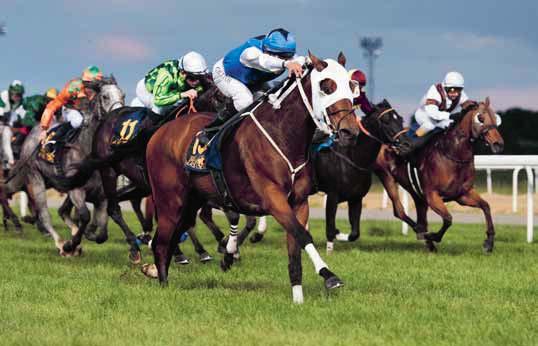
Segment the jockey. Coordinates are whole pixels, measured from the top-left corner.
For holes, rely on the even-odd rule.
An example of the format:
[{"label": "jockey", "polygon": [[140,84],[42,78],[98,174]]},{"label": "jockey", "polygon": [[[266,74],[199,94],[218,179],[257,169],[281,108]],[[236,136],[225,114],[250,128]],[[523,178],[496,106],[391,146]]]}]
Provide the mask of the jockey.
[{"label": "jockey", "polygon": [[411,151],[423,145],[429,138],[428,133],[434,133],[434,129],[447,129],[454,121],[450,116],[461,111],[461,105],[470,100],[464,91],[464,77],[458,72],[450,72],[446,74],[443,83],[434,84],[430,87],[422,99],[419,106],[411,120],[411,128],[416,128],[414,135],[409,132],[405,135],[411,144]]},{"label": "jockey", "polygon": [[233,100],[233,107],[229,106],[219,111],[216,119],[206,127],[205,134],[200,139],[201,144],[207,144],[210,138],[216,131],[216,127],[222,125],[229,117],[253,103],[253,92],[261,89],[264,84],[277,78],[287,69],[289,76],[294,75],[300,77],[302,73],[302,67],[306,58],[295,56],[296,44],[295,37],[287,31],[281,28],[270,31],[267,35],[258,36],[248,40],[240,46],[230,51],[214,65],[213,70],[214,83],[223,94]]},{"label": "jockey", "polygon": [[57,96],[51,101],[47,105],[41,119],[40,124],[42,131],[40,134],[40,139],[43,143],[47,136],[47,131],[50,127],[54,119],[54,114],[61,109],[63,119],[71,125],[71,129],[75,129],[81,126],[84,118],[80,112],[80,104],[82,99],[87,99],[91,100],[95,95],[95,82],[102,80],[103,76],[101,70],[97,67],[92,65],[87,67],[84,71],[81,78],[76,78],[68,82]]},{"label": "jockey", "polygon": [[354,92],[359,96],[353,99],[354,108],[360,108],[365,115],[371,114],[374,110],[372,105],[368,99],[365,92],[364,88],[367,83],[366,75],[362,71],[358,69],[353,69],[349,71],[349,75],[351,80],[356,86]]},{"label": "jockey", "polygon": [[11,84],[8,89],[0,93],[0,116],[4,125],[1,130],[2,140],[2,149],[4,156],[4,164],[6,168],[10,168],[14,163],[14,158],[11,146],[11,140],[12,134],[11,127],[16,119],[20,116],[23,111],[22,105],[24,92],[25,90],[23,84],[18,80],[14,80]]},{"label": "jockey", "polygon": [[56,88],[49,88],[45,94],[39,94],[27,97],[24,98],[23,103],[24,115],[16,122],[14,127],[19,128],[32,128],[36,123],[40,121],[43,111],[44,113],[45,108],[49,102],[56,98],[58,92]]},{"label": "jockey", "polygon": [[165,114],[174,107],[181,101],[187,98],[194,99],[207,88],[207,82],[208,74],[206,61],[202,55],[196,52],[191,51],[179,59],[166,61],[149,71],[143,79],[138,82],[136,89],[136,98],[132,101],[131,106],[139,106],[149,108],[154,112],[161,115]]}]

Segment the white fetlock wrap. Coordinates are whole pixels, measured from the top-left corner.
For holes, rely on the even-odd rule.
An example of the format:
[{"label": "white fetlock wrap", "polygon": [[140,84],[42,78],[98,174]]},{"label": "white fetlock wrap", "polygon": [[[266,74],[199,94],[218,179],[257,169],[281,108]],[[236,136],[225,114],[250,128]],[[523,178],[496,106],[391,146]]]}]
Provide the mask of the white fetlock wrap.
[{"label": "white fetlock wrap", "polygon": [[324,262],[316,249],[312,243],[311,243],[305,246],[305,250],[309,256],[314,265],[316,273],[320,274],[319,273],[321,269],[326,268],[328,267],[326,263]]},{"label": "white fetlock wrap", "polygon": [[304,303],[304,299],[302,285],[295,285],[293,286],[292,287],[292,293],[293,303],[299,304],[303,304]]},{"label": "white fetlock wrap", "polygon": [[227,253],[231,254],[235,254],[237,251],[237,235],[230,235],[227,242],[226,249]]},{"label": "white fetlock wrap", "polygon": [[148,247],[151,251],[152,249],[152,240],[154,239],[151,239],[148,243]]},{"label": "white fetlock wrap", "polygon": [[347,233],[340,233],[336,234],[336,240],[344,242],[348,242],[349,240],[349,234]]},{"label": "white fetlock wrap", "polygon": [[260,234],[264,234],[266,232],[267,228],[267,223],[266,216],[262,216],[261,218],[260,216],[259,223],[257,228],[257,232]]},{"label": "white fetlock wrap", "polygon": [[334,242],[331,242],[329,240],[326,244],[326,249],[327,253],[329,253],[333,252],[334,248]]}]

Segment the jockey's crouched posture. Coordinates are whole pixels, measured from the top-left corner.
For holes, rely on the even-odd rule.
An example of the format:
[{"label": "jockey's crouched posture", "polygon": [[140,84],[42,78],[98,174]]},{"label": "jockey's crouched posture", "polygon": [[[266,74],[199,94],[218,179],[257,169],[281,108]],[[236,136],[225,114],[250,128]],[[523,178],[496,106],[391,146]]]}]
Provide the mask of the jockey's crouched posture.
[{"label": "jockey's crouched posture", "polygon": [[410,148],[405,150],[406,155],[426,143],[429,138],[428,134],[439,132],[434,130],[438,129],[442,130],[446,129],[454,122],[453,115],[461,111],[462,104],[470,100],[464,91],[464,77],[458,72],[450,72],[445,75],[444,82],[432,85],[422,99],[419,106],[411,120],[411,129],[415,131],[410,131],[405,135],[408,143],[410,143]]},{"label": "jockey's crouched posture", "polygon": [[102,80],[102,73],[98,67],[94,66],[90,66],[85,69],[81,78],[77,78],[69,81],[57,96],[57,97],[48,103],[41,118],[40,124],[42,131],[40,134],[40,141],[45,142],[47,135],[47,131],[53,123],[55,113],[61,109],[63,120],[70,124],[63,134],[64,136],[72,130],[80,127],[83,122],[83,117],[80,112],[81,100],[86,98],[90,100],[96,95],[95,82]]},{"label": "jockey's crouched posture", "polygon": [[11,83],[8,89],[1,92],[0,95],[0,118],[4,125],[1,127],[2,143],[2,149],[4,156],[4,164],[5,168],[10,168],[14,163],[14,156],[11,147],[11,140],[12,134],[11,127],[13,123],[22,113],[23,109],[22,105],[24,92],[25,90],[23,85],[20,81],[16,80]]},{"label": "jockey's crouched posture", "polygon": [[170,60],[166,61],[149,71],[144,78],[139,81],[136,88],[136,98],[131,102],[131,106],[145,107],[150,109],[157,114],[164,115],[184,99],[189,98],[194,99],[207,89],[208,85],[207,80],[208,74],[206,61],[202,55],[196,52],[189,52],[179,59]]},{"label": "jockey's crouched posture", "polygon": [[233,107],[228,105],[219,111],[215,120],[207,126],[199,141],[202,145],[207,144],[216,131],[218,127],[233,115],[252,104],[254,99],[253,92],[261,89],[264,84],[278,77],[287,69],[290,76],[293,74],[300,77],[302,73],[302,66],[305,61],[304,57],[295,56],[296,50],[296,42],[294,36],[284,29],[274,29],[266,35],[257,36],[248,40],[240,46],[228,52],[223,58],[216,62],[213,68],[213,79],[215,84],[222,93],[233,100]]}]

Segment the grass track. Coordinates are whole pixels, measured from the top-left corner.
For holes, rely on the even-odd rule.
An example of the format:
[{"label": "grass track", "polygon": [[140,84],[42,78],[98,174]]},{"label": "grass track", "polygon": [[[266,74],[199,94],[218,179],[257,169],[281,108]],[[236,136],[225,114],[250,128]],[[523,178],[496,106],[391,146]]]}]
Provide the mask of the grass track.
[{"label": "grass track", "polygon": [[[316,345],[320,344],[367,345],[435,344],[440,345],[502,344],[519,345],[538,344],[538,248],[536,244],[525,244],[524,227],[499,226],[495,252],[490,256],[483,255],[481,247],[484,236],[483,226],[455,225],[447,234],[438,254],[429,256],[412,236],[404,237],[399,234],[400,224],[395,222],[362,222],[363,235],[358,244],[336,244],[336,253],[329,257],[322,253],[329,265],[347,284],[339,293],[329,296],[325,294],[322,279],[313,273],[313,268],[303,252],[305,305],[295,306],[291,302],[283,231],[273,221],[264,242],[255,246],[248,244],[242,248],[243,259],[227,273],[220,272],[217,260],[205,265],[196,262],[191,244],[185,243],[182,247],[194,262],[188,266],[171,265],[169,288],[161,289],[156,281],[147,280],[136,266],[127,265],[127,248],[116,225],[109,224],[111,239],[104,245],[84,242],[84,256],[80,258],[59,258],[50,239],[43,238],[29,225],[22,236],[0,231],[0,345],[254,345]],[[311,227],[319,249],[323,249],[322,221],[311,221]],[[216,256],[215,244],[205,229],[199,226],[199,234],[210,253]],[[144,249],[145,260],[152,261],[149,252]],[[344,221],[338,221],[340,229],[347,229]],[[136,225],[133,215],[129,215],[129,224]],[[375,227],[383,231],[367,231]]]}]

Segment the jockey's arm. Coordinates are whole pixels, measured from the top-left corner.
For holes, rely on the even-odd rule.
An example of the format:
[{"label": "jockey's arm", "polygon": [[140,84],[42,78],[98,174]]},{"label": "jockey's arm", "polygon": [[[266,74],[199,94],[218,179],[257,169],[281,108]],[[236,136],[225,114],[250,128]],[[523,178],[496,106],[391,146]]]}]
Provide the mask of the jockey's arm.
[{"label": "jockey's arm", "polygon": [[427,102],[424,108],[430,118],[437,121],[440,121],[444,120],[449,119],[450,114],[449,112],[441,111],[440,112],[439,107],[435,100],[427,100]]},{"label": "jockey's arm", "polygon": [[366,115],[373,113],[374,109],[372,105],[364,92],[361,92],[360,95],[353,100],[354,106],[359,106],[362,112]]},{"label": "jockey's arm", "polygon": [[161,69],[158,73],[155,82],[153,90],[154,100],[154,105],[161,107],[170,105],[176,103],[181,97],[181,91],[176,88],[177,83],[169,71],[165,69]]},{"label": "jockey's arm", "polygon": [[48,103],[43,113],[40,123],[40,125],[43,130],[47,130],[52,122],[54,118],[55,113],[63,106],[67,104],[72,96],[69,91],[69,87],[67,85],[58,95],[57,97]]},{"label": "jockey's arm", "polygon": [[255,47],[251,47],[242,52],[240,59],[240,63],[248,67],[256,69],[267,72],[278,73],[282,73],[286,67],[289,62],[293,62],[298,64],[302,66],[305,62],[305,58],[301,56],[295,56],[289,60],[285,60],[280,58],[263,52],[259,49]]}]

